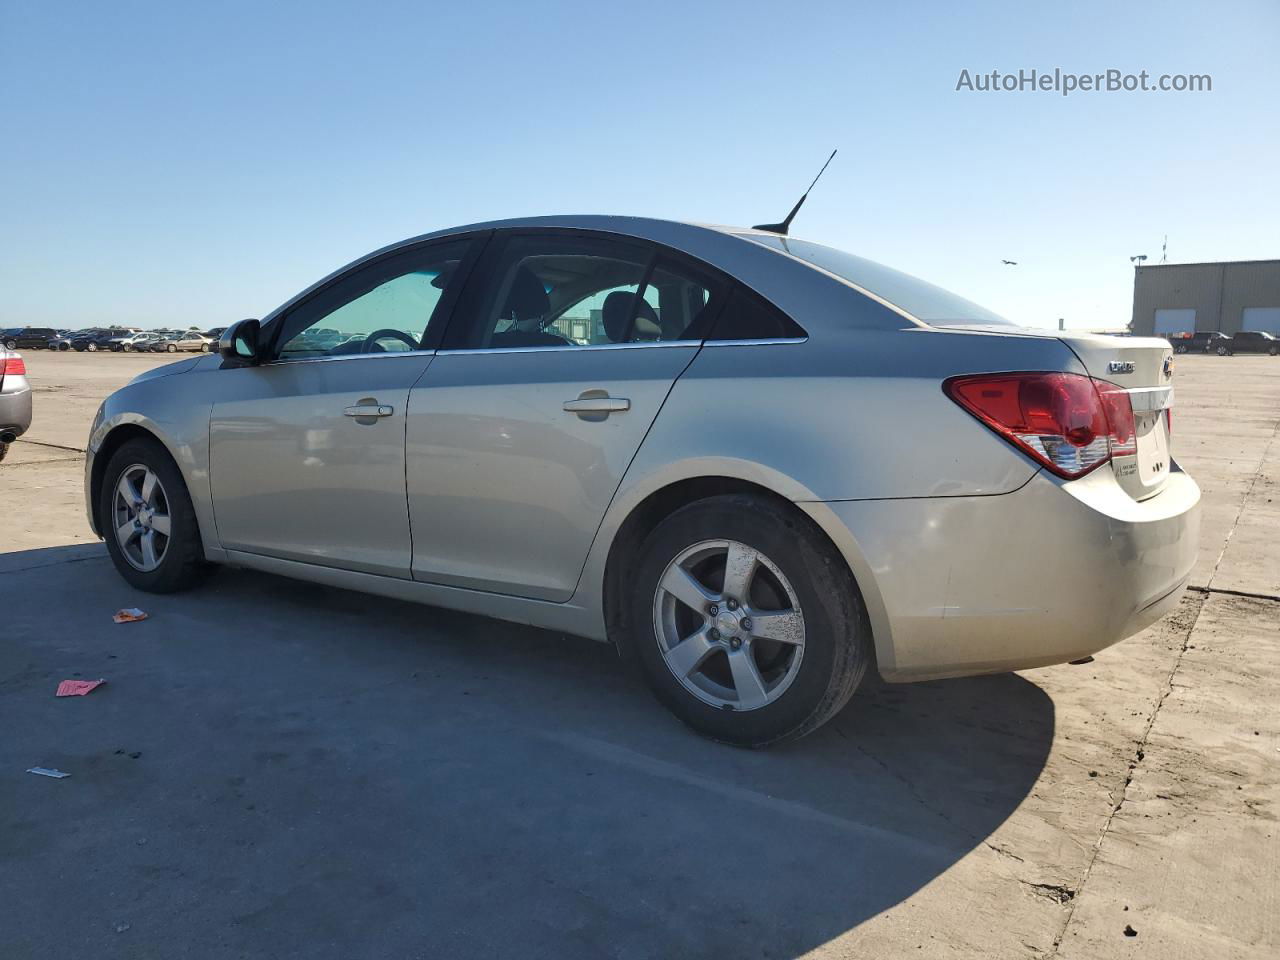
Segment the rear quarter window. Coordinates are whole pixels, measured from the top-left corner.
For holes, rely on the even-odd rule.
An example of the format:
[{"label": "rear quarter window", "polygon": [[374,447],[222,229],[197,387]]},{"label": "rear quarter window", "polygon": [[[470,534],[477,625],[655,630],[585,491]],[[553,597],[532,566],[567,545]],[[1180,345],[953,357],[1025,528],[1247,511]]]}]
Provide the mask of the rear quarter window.
[{"label": "rear quarter window", "polygon": [[741,287],[735,287],[718,318],[711,334],[707,339],[711,341],[801,339],[807,338],[807,332],[789,316],[756,294]]}]

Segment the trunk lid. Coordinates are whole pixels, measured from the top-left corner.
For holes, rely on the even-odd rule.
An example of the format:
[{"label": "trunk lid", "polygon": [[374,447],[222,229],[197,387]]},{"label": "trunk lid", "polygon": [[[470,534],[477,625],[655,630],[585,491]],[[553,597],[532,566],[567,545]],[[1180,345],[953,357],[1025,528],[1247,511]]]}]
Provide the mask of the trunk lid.
[{"label": "trunk lid", "polygon": [[1134,415],[1136,451],[1133,455],[1113,457],[1111,466],[1121,487],[1136,500],[1145,499],[1159,492],[1166,483],[1172,464],[1170,453],[1171,411],[1174,397],[1172,346],[1162,338],[1144,338],[1058,332],[1058,338],[1077,354],[1090,376],[1113,384],[1128,392]]}]

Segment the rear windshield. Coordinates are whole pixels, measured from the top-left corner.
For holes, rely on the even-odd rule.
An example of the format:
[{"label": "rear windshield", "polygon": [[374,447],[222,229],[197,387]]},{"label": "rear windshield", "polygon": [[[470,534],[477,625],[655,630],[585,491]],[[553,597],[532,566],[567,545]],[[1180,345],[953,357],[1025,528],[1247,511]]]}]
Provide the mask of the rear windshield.
[{"label": "rear windshield", "polygon": [[935,325],[979,323],[983,324],[1010,325],[1010,321],[977,304],[934,285],[875,262],[832,248],[811,242],[784,237],[756,234],[739,234],[744,238],[791,255],[848,281],[874,294],[919,320]]}]

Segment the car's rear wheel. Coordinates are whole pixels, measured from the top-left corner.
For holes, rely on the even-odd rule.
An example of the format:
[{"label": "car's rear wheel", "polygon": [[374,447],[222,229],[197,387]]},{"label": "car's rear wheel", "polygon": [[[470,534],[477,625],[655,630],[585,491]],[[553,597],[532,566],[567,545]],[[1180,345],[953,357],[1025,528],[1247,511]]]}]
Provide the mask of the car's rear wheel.
[{"label": "car's rear wheel", "polygon": [[209,344],[205,343],[201,343],[199,348],[200,352],[206,353],[210,352]]},{"label": "car's rear wheel", "polygon": [[99,349],[96,343],[91,342],[86,345],[85,349],[91,352],[95,352]]},{"label": "car's rear wheel", "polygon": [[10,350],[14,350],[17,348],[17,344],[16,340],[11,339],[4,342],[5,347]]},{"label": "car's rear wheel", "polygon": [[177,348],[175,344],[168,344],[166,348],[167,352],[176,352]]},{"label": "car's rear wheel", "polygon": [[99,497],[99,526],[117,570],[131,585],[150,592],[165,593],[189,588],[202,580],[207,570],[196,516],[186,485],[175,463],[158,441],[139,438],[125,442],[112,456],[105,471]]},{"label": "car's rear wheel", "polygon": [[1217,354],[1220,356],[1228,356],[1230,352],[1227,347],[1223,346],[1219,346],[1217,349]]},{"label": "car's rear wheel", "polygon": [[1187,347],[1184,345],[1178,345],[1175,349],[1175,353],[1180,354],[1185,354],[1187,351]]},{"label": "car's rear wheel", "polygon": [[828,720],[848,701],[871,661],[870,631],[858,588],[839,554],[807,518],[790,507],[750,494],[711,497],[683,507],[659,524],[644,542],[625,603],[626,643],[655,694],[680,720],[709,737],[738,745],[757,747],[802,736]]}]

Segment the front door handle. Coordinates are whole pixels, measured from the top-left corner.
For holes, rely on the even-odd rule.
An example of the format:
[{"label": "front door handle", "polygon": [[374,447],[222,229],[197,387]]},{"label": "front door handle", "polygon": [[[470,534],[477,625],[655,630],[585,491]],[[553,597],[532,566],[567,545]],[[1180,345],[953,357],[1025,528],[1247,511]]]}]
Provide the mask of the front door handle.
[{"label": "front door handle", "polygon": [[367,404],[360,404],[346,407],[343,412],[344,416],[355,418],[378,418],[391,416],[395,412],[391,405]]}]

